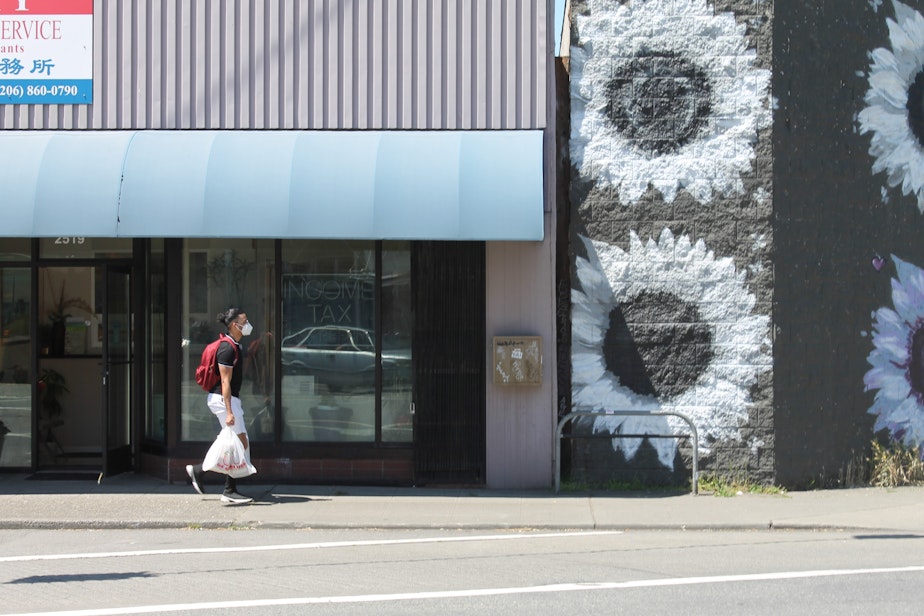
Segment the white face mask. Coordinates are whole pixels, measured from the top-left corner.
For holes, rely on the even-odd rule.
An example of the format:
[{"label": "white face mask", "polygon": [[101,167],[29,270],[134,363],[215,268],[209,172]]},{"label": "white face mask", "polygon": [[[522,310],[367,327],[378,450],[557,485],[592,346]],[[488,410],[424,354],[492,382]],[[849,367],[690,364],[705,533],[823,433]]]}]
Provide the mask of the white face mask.
[{"label": "white face mask", "polygon": [[237,324],[241,332],[242,336],[247,336],[251,334],[253,330],[253,327],[248,320],[243,326]]}]

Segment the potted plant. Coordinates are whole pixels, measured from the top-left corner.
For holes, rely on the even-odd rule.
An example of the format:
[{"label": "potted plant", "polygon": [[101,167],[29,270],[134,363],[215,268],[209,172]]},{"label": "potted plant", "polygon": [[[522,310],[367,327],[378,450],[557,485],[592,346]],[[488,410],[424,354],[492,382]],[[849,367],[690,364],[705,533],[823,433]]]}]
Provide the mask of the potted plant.
[{"label": "potted plant", "polygon": [[38,382],[38,394],[42,413],[39,428],[40,440],[54,452],[60,453],[60,446],[54,433],[54,429],[64,423],[60,418],[63,409],[60,399],[69,392],[65,377],[55,369],[44,368]]},{"label": "potted plant", "polygon": [[61,373],[56,370],[48,368],[43,368],[41,376],[38,381],[39,397],[43,414],[47,419],[54,420],[61,416],[62,408],[60,398],[69,392],[65,378]]},{"label": "potted plant", "polygon": [[88,313],[92,313],[92,309],[83,298],[73,297],[66,297],[65,292],[66,281],[62,281],[60,290],[53,298],[53,303],[47,317],[51,325],[49,330],[45,330],[49,338],[47,342],[51,355],[64,355],[66,327],[66,319],[72,315],[67,311],[72,308],[78,308]]}]

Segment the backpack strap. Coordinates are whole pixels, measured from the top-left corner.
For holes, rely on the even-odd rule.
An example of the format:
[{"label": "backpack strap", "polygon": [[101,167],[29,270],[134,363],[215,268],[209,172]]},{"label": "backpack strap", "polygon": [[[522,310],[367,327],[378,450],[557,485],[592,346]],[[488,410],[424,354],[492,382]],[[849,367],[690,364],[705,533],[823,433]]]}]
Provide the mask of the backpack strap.
[{"label": "backpack strap", "polygon": [[[236,364],[239,358],[239,350],[238,345],[230,335],[226,333],[221,333],[219,336],[219,341],[223,335],[228,338],[235,355],[234,366]],[[216,353],[216,365],[217,363],[217,351]]]}]

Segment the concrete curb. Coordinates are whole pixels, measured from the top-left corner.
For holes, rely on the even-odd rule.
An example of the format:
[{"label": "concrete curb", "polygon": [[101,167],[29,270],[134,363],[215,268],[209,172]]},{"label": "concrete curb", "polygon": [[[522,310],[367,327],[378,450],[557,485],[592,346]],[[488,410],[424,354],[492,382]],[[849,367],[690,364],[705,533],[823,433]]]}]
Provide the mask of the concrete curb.
[{"label": "concrete curb", "polygon": [[320,523],[246,520],[211,520],[192,521],[170,520],[37,520],[10,519],[0,521],[0,530],[176,530],[193,529],[216,530],[352,530],[375,531],[386,530],[409,531],[434,530],[513,531],[606,531],[657,532],[661,531],[718,532],[854,532],[889,533],[895,530],[865,526],[822,524],[778,523],[773,522],[733,524],[724,523],[630,524],[585,524],[563,523],[529,524],[498,523],[422,524],[416,522],[383,524]]}]

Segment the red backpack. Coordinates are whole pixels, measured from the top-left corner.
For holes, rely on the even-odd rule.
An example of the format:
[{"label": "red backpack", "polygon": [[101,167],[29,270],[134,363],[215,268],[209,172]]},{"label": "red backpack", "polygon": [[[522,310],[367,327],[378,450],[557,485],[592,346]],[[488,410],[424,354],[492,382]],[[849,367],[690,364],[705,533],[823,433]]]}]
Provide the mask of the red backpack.
[{"label": "red backpack", "polygon": [[[206,392],[210,392],[220,380],[220,375],[217,360],[217,353],[220,343],[224,340],[221,334],[217,340],[210,343],[206,346],[202,353],[200,363],[195,372],[195,380]],[[236,357],[233,363],[237,363],[239,351],[237,345],[229,338]]]}]

